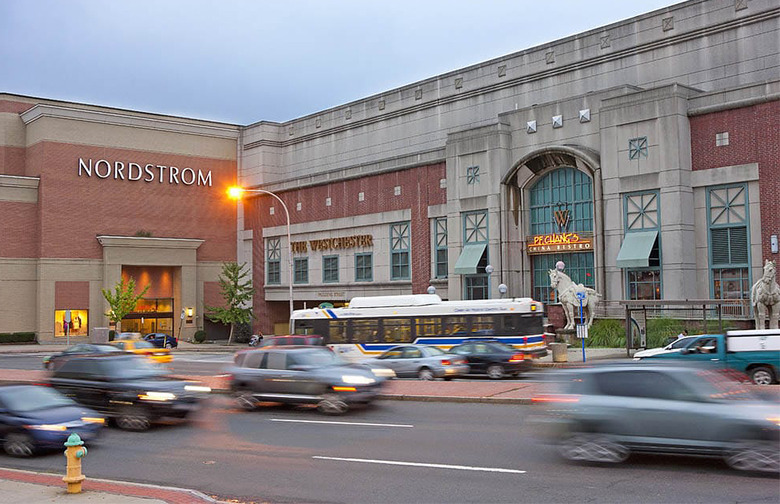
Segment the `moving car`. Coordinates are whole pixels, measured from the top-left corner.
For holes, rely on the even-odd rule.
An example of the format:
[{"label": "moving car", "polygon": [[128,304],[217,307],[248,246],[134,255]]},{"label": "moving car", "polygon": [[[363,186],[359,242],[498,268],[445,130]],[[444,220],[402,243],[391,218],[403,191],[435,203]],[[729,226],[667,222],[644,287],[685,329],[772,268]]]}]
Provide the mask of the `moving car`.
[{"label": "moving car", "polygon": [[168,334],[164,333],[148,333],[143,338],[144,340],[151,343],[155,346],[159,348],[178,348],[178,342],[176,338]]},{"label": "moving car", "polygon": [[725,334],[711,334],[698,336],[689,344],[678,352],[655,354],[641,359],[646,361],[672,359],[681,362],[705,362],[737,371],[748,375],[755,384],[762,385],[769,385],[778,381],[780,369],[780,330],[774,329],[730,331]]},{"label": "moving car", "polygon": [[521,372],[529,370],[532,364],[530,360],[526,360],[524,354],[509,346],[497,340],[476,340],[452,347],[449,352],[466,358],[470,374],[485,374],[492,379],[501,379],[507,374],[518,376]]},{"label": "moving car", "polygon": [[249,410],[256,408],[259,402],[276,402],[292,404],[316,404],[319,411],[328,414],[341,414],[346,412],[353,403],[369,404],[380,391],[385,378],[378,376],[368,367],[357,364],[347,364],[326,348],[287,346],[280,346],[247,350],[237,353],[234,366],[226,370],[230,375],[230,388],[243,408]]},{"label": "moving car", "polygon": [[272,346],[288,346],[292,345],[303,346],[324,346],[324,341],[322,337],[317,335],[281,335],[275,336],[265,337],[261,339],[261,347]]},{"label": "moving car", "polygon": [[392,347],[377,357],[362,361],[363,364],[374,366],[384,366],[393,370],[398,377],[416,377],[422,380],[432,380],[436,378],[442,378],[446,380],[465,375],[469,372],[469,367],[464,357],[447,353],[436,347],[431,346],[410,344]]},{"label": "moving car", "polygon": [[201,408],[210,389],[195,383],[166,377],[160,369],[142,357],[122,353],[87,356],[73,356],[51,374],[49,382],[55,389],[83,405],[94,409],[113,418],[120,428],[131,430],[146,430],[155,421],[163,417],[186,418]]},{"label": "moving car", "polygon": [[159,348],[149,342],[139,339],[123,339],[112,341],[114,346],[121,350],[146,357],[154,362],[162,364],[166,363],[170,363],[173,359],[169,348]]},{"label": "moving car", "polygon": [[649,349],[638,351],[634,354],[634,360],[639,360],[643,358],[666,353],[673,353],[678,352],[684,348],[694,340],[698,336],[683,336],[670,343],[663,347]]},{"label": "moving car", "polygon": [[23,457],[29,456],[42,449],[62,449],[64,443],[71,434],[76,433],[86,442],[97,438],[105,424],[105,417],[90,409],[80,405],[49,387],[33,385],[0,385],[0,437],[4,451],[12,456]]},{"label": "moving car", "polygon": [[758,399],[749,389],[751,385],[731,379],[729,373],[687,366],[633,363],[629,366],[603,366],[562,372],[559,393],[535,396],[531,401],[546,412],[536,424],[557,445],[559,453],[565,458],[573,461],[622,462],[633,452],[649,452],[722,457],[734,469],[776,472],[780,469],[780,404]]},{"label": "moving car", "polygon": [[83,343],[71,346],[59,353],[44,357],[43,360],[43,367],[46,369],[54,369],[58,367],[70,357],[77,355],[86,355],[123,352],[122,350],[111,344],[97,344]]}]

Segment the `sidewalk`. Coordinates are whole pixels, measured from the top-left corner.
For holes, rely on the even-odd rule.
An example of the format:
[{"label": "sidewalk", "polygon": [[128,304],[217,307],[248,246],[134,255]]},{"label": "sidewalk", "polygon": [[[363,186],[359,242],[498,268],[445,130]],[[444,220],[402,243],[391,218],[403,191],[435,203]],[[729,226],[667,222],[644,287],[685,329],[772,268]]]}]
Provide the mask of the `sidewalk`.
[{"label": "sidewalk", "polygon": [[66,502],[73,504],[109,503],[114,504],[199,504],[223,502],[193,490],[128,483],[89,478],[84,481],[81,494],[67,494],[66,485],[62,480],[64,473],[64,466],[62,475],[8,469],[0,468],[0,495],[11,499],[2,501],[29,504]]}]

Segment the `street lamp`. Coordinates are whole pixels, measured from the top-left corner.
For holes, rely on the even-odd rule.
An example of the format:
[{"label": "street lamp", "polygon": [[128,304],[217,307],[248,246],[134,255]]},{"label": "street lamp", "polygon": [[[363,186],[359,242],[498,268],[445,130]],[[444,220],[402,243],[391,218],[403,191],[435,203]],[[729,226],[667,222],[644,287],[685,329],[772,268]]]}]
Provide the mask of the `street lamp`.
[{"label": "street lamp", "polygon": [[487,275],[487,298],[489,299],[491,298],[491,294],[490,290],[491,286],[490,277],[494,270],[494,267],[490,264],[489,264],[485,266],[485,272]]},{"label": "street lamp", "polygon": [[288,208],[282,199],[276,194],[270,191],[259,189],[247,189],[235,186],[229,188],[227,192],[229,197],[236,200],[241,200],[244,194],[248,193],[267,194],[278,200],[284,210],[286,218],[286,227],[289,251],[288,258],[289,284],[289,299],[290,321],[292,323],[293,308],[293,269],[292,246],[290,228],[290,220]]},{"label": "street lamp", "polygon": [[498,285],[498,290],[502,299],[506,294],[508,290],[508,288],[506,284],[502,283]]}]

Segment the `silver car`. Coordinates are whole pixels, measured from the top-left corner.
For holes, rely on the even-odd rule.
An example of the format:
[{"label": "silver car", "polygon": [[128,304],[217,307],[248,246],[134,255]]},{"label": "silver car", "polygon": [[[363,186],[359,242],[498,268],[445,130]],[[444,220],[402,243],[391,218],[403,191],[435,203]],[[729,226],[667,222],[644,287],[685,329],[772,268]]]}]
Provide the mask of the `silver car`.
[{"label": "silver car", "polygon": [[455,354],[449,354],[436,347],[431,346],[410,344],[392,347],[377,357],[362,361],[362,363],[373,366],[385,366],[393,370],[398,377],[416,377],[422,380],[432,380],[436,378],[447,380],[467,374],[469,369],[466,359]]},{"label": "silver car", "polygon": [[608,366],[566,371],[562,376],[559,392],[535,396],[532,401],[546,412],[537,423],[556,445],[560,454],[568,460],[599,462],[622,462],[633,452],[654,452],[723,457],[730,467],[741,470],[776,472],[780,470],[780,404],[758,399],[751,391],[751,385],[734,380],[722,372],[687,367],[660,365],[636,365],[630,366]]},{"label": "silver car", "polygon": [[230,387],[240,406],[248,410],[256,408],[260,402],[273,402],[293,404],[315,404],[321,412],[328,414],[341,414],[346,412],[352,404],[367,404],[375,398],[386,379],[381,372],[386,368],[374,370],[359,364],[348,364],[325,347],[272,346],[242,351],[234,356],[234,365],[227,370],[230,376]]}]

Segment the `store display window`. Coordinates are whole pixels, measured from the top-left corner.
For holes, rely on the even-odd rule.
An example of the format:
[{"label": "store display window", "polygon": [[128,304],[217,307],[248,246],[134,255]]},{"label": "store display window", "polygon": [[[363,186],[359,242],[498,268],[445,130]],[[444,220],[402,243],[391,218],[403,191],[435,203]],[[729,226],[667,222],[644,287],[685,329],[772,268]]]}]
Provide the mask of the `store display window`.
[{"label": "store display window", "polygon": [[54,337],[80,336],[88,336],[88,310],[84,309],[66,309],[64,310],[55,310],[55,320]]}]

